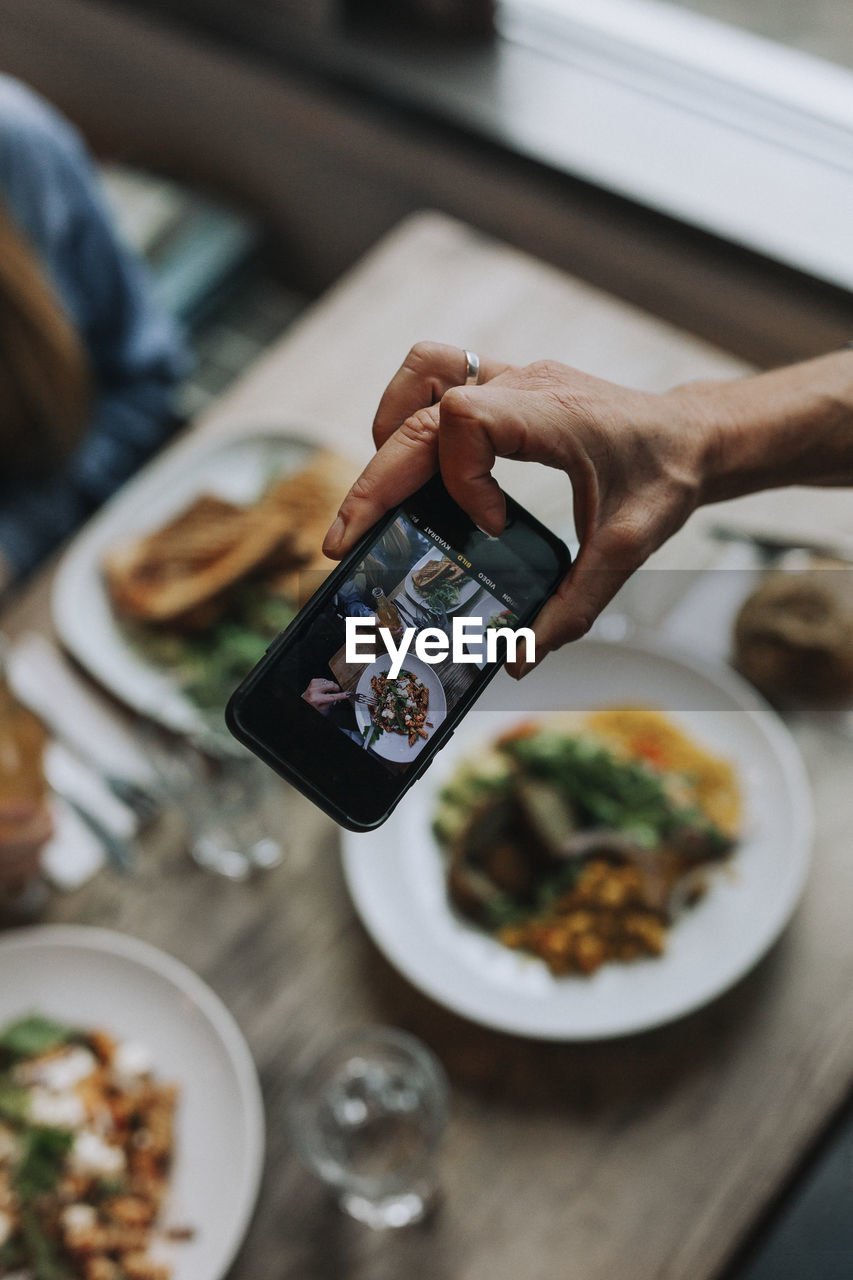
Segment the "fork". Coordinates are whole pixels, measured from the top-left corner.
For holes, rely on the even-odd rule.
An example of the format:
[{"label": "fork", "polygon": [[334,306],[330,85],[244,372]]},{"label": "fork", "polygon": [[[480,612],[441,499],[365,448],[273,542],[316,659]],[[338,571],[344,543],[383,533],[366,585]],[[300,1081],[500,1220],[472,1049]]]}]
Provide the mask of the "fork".
[{"label": "fork", "polygon": [[141,824],[148,824],[160,813],[161,805],[159,800],[152,790],[126,777],[115,774],[110,771],[97,768],[96,770],[110,791],[133,811]]}]

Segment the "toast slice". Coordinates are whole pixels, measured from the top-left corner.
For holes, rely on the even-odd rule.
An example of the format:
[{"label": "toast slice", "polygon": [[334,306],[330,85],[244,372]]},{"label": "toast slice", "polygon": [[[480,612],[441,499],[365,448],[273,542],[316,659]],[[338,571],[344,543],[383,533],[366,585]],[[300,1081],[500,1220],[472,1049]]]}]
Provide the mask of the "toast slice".
[{"label": "toast slice", "polygon": [[322,450],[301,470],[274,483],[253,505],[244,507],[207,492],[162,527],[108,553],[103,562],[104,575],[114,607],[121,616],[134,621],[184,631],[203,629],[222,615],[235,586],[251,578],[263,578],[277,594],[295,594],[299,572],[309,567],[323,573],[333,566],[320,552],[322,538],[348,485],[352,469],[342,458]]}]

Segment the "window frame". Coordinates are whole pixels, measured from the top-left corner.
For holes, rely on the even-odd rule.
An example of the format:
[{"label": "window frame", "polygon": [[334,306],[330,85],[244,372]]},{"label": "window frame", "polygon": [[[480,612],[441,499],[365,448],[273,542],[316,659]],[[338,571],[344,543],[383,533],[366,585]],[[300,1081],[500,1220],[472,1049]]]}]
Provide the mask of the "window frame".
[{"label": "window frame", "polygon": [[513,57],[501,60],[512,72],[500,87],[505,131],[542,160],[605,188],[843,288],[853,289],[853,264],[849,212],[853,210],[853,71],[699,14],[653,0],[502,0],[497,9],[498,42],[512,47]]}]

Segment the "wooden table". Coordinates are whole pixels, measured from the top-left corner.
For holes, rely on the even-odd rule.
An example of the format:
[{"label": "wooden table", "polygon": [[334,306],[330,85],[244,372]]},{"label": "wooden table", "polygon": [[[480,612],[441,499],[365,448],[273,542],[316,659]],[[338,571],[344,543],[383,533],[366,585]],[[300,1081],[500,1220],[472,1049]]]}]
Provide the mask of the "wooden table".
[{"label": "wooden table", "polygon": [[[853,1082],[853,859],[849,855],[853,805],[849,784],[853,748],[811,725],[796,730],[815,786],[818,821],[816,859],[806,898],[784,938],[750,977],[707,1009],[670,1027],[619,1042],[576,1046],[525,1041],[472,1026],[414,991],[378,954],[354,914],[340,874],[337,828],[301,797],[284,796],[289,852],[279,869],[241,886],[208,877],[188,862],[177,823],[167,819],[148,837],[136,876],[124,878],[107,869],[74,895],[54,898],[49,919],[109,926],[147,939],[186,961],[219,992],[246,1033],[260,1071],[268,1117],[268,1163],[257,1213],[232,1280],[397,1280],[411,1274],[434,1280],[701,1280],[718,1274]],[[370,451],[369,425],[379,393],[414,339],[433,337],[520,362],[549,355],[628,383],[656,389],[692,378],[743,373],[735,360],[441,216],[423,215],[401,226],[299,322],[194,429],[224,436],[257,426],[297,429],[360,460]],[[296,1161],[282,1122],[284,1097],[297,1065],[342,1026],[388,1022],[413,1031],[436,1050],[452,1081],[452,1117],[443,1158],[444,1204],[428,1224],[394,1235],[375,1234],[343,1217]],[[569,488],[554,472],[508,464],[500,471],[510,490],[561,531],[570,532]],[[2,620],[12,634],[28,625],[50,631],[47,571]],[[691,567],[707,560],[710,548],[696,520],[666,548],[659,563]],[[820,494],[822,514],[838,496]],[[764,499],[739,508],[761,514]]]}]

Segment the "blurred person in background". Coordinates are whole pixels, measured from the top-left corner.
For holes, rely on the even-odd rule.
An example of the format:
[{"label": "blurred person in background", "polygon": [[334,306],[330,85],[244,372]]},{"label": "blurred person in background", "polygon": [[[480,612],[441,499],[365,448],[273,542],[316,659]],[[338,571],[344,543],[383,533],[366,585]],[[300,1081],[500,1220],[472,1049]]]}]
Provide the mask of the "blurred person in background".
[{"label": "blurred person in background", "polygon": [[[0,593],[28,573],[140,467],[175,429],[174,393],[189,363],[183,341],[170,318],[156,304],[144,268],[118,240],[91,161],[78,134],[49,105],[18,82],[0,74]],[[36,874],[40,851],[52,828],[46,805],[0,804],[0,898]]]},{"label": "blurred person in background", "polygon": [[27,574],[141,466],[175,429],[174,392],[189,363],[184,343],[171,319],[157,306],[143,265],[120,243],[90,158],[77,132],[46,103],[18,82],[0,74],[0,575],[0,591]]}]

